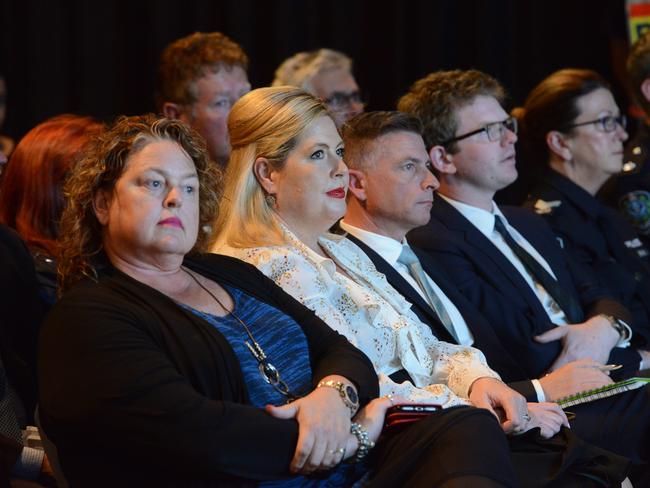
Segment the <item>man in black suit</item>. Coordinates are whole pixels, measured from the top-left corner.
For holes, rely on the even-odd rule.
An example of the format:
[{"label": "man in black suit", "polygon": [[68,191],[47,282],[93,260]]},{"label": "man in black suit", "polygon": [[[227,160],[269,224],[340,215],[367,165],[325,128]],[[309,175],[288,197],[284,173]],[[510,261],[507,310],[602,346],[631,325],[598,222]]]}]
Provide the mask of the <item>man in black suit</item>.
[{"label": "man in black suit", "polygon": [[499,83],[486,74],[472,70],[434,73],[415,83],[408,94],[400,99],[400,107],[419,117],[427,128],[424,137],[432,163],[440,179],[440,187],[427,225],[410,233],[410,239],[433,256],[445,267],[461,290],[495,327],[495,331],[531,376],[537,376],[577,359],[587,358],[624,365],[628,375],[639,369],[641,358],[638,352],[629,347],[631,314],[602,288],[590,272],[567,258],[545,223],[531,212],[513,208],[499,208],[493,201],[495,192],[516,181],[517,175],[515,164],[516,120],[508,116],[501,106],[505,94]]},{"label": "man in black suit", "polygon": [[[474,345],[483,351],[492,367],[529,399],[553,400],[565,395],[610,382],[594,360],[572,361],[539,380],[527,373],[528,365],[520,362],[519,351],[513,350],[509,342],[503,340],[501,331],[481,313],[452,281],[438,263],[416,248],[410,246],[405,237],[408,231],[427,223],[438,181],[430,170],[431,162],[421,135],[421,126],[416,118],[399,112],[372,112],[355,117],[343,129],[347,163],[350,169],[350,186],[347,212],[340,225],[350,239],[362,248],[391,284],[413,304],[413,311],[427,324],[440,339]],[[645,458],[644,444],[648,427],[648,420],[639,421],[636,414],[650,404],[646,391],[630,393],[599,401],[599,405],[590,404],[573,407],[577,416],[572,424],[575,431],[584,438],[630,456],[638,463]],[[402,255],[408,246],[419,260],[429,287],[422,286],[411,265],[405,263]],[[625,419],[609,417],[612,411],[627,412],[631,413]],[[617,441],[622,426],[626,430],[627,442]]]}]

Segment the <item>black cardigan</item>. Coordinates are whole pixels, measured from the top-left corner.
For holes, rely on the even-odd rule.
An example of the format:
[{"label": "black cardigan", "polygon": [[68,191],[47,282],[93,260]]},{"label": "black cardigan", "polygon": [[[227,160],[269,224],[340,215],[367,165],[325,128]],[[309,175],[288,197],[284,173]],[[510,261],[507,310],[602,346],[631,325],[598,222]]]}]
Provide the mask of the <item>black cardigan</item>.
[{"label": "black cardigan", "polygon": [[[40,408],[41,421],[50,438],[57,445],[65,474],[75,485],[97,486],[102,478],[117,486],[164,479],[167,485],[202,486],[246,485],[252,480],[273,479],[289,475],[288,468],[297,441],[298,427],[296,420],[279,420],[250,405],[238,360],[226,339],[213,327],[163,294],[114,269],[108,269],[98,283],[84,282],[65,295],[53,309],[41,333],[39,354]],[[216,282],[233,286],[285,312],[300,324],[308,341],[314,384],[327,375],[340,374],[357,384],[362,404],[378,394],[377,377],[367,357],[253,267],[236,259],[215,254],[186,260],[185,265]]]}]

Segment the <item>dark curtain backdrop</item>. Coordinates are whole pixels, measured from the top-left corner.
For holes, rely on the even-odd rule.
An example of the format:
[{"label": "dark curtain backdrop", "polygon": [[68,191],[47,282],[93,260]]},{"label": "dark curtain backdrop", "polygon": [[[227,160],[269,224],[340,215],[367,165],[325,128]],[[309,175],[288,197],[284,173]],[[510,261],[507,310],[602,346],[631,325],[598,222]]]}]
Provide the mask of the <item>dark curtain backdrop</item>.
[{"label": "dark curtain backdrop", "polygon": [[494,75],[506,85],[515,103],[521,103],[530,87],[554,70],[568,66],[591,67],[613,81],[620,100],[627,104],[619,79],[627,48],[624,0],[436,0],[383,2],[367,0],[126,0],[0,0],[0,70],[5,73],[9,90],[8,117],[3,131],[17,138],[43,119],[64,112],[82,113],[109,120],[118,114],[135,114],[153,110],[152,87],[158,56],[168,42],[195,31],[220,30],[239,42],[251,57],[250,77],[254,88],[268,84],[278,63],[294,52],[326,46],[343,51],[355,59],[355,71],[372,109],[390,108],[414,80],[436,69],[477,68]]},{"label": "dark curtain backdrop", "polygon": [[[152,95],[157,60],[163,48],[173,40],[196,31],[220,30],[239,42],[251,58],[250,78],[254,88],[270,84],[277,64],[297,51],[328,47],[345,52],[355,60],[355,73],[372,109],[391,109],[413,81],[436,69],[477,68],[497,77],[509,90],[512,104],[522,104],[528,91],[545,76],[562,67],[582,67],[596,69],[613,83],[614,91],[623,108],[630,103],[624,88],[624,63],[628,48],[624,0],[409,0],[386,2],[367,0],[105,0],[0,0],[0,72],[4,72],[8,86],[8,117],[2,131],[18,139],[34,125],[53,115],[68,112],[91,115],[107,121],[119,114],[136,114],[155,110]],[[501,201],[514,203],[524,197],[528,169],[519,161],[521,181],[498,196]]]}]

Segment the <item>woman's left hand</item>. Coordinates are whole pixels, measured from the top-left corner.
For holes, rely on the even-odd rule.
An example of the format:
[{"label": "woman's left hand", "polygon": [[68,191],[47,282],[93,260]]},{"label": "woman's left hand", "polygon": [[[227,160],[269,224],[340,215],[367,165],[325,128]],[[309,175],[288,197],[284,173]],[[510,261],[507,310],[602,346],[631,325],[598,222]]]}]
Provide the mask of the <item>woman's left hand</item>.
[{"label": "woman's left hand", "polygon": [[[368,403],[364,408],[359,410],[353,420],[363,426],[368,433],[369,440],[376,442],[380,435],[384,426],[385,417],[387,411],[391,406],[410,402],[400,397],[384,396],[375,399]],[[351,455],[355,453],[351,451],[346,454]]]},{"label": "woman's left hand", "polygon": [[569,423],[565,413],[557,403],[545,403],[528,403],[528,412],[531,418],[526,427],[527,430],[537,427],[541,428],[541,436],[544,438],[549,438],[556,434],[560,430],[563,425],[569,428]]},{"label": "woman's left hand", "polygon": [[500,423],[502,428],[506,434],[519,433],[525,430],[527,422],[526,417],[528,411],[525,397],[509,387],[499,380],[495,378],[487,377],[481,377],[473,382],[470,388],[469,397],[470,402],[476,407],[486,409],[493,413]]},{"label": "woman's left hand", "polygon": [[[344,404],[337,389],[326,387],[320,387],[312,391],[309,395],[283,406],[266,405],[266,411],[275,418],[288,419],[295,418],[299,425],[299,435],[295,453],[290,466],[290,470],[295,473],[308,474],[320,469],[329,469],[335,466],[341,461],[350,437],[350,409]],[[338,381],[341,377],[331,376],[327,379],[333,378]]]}]

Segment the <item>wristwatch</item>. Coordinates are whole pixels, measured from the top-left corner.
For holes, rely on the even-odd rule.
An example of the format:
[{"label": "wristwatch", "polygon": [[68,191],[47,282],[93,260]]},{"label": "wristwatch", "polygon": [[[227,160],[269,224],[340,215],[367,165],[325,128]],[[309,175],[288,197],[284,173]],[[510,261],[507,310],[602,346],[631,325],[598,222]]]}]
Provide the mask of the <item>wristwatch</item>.
[{"label": "wristwatch", "polygon": [[336,389],[339,393],[342,400],[351,413],[351,417],[355,415],[359,407],[359,399],[356,390],[351,386],[340,381],[328,380],[323,380],[318,383],[317,388],[324,387],[328,387]]},{"label": "wristwatch", "polygon": [[619,333],[619,340],[616,346],[619,347],[626,347],[629,345],[632,335],[632,331],[629,325],[624,321],[613,316],[604,314],[599,314],[609,321],[610,325]]}]

